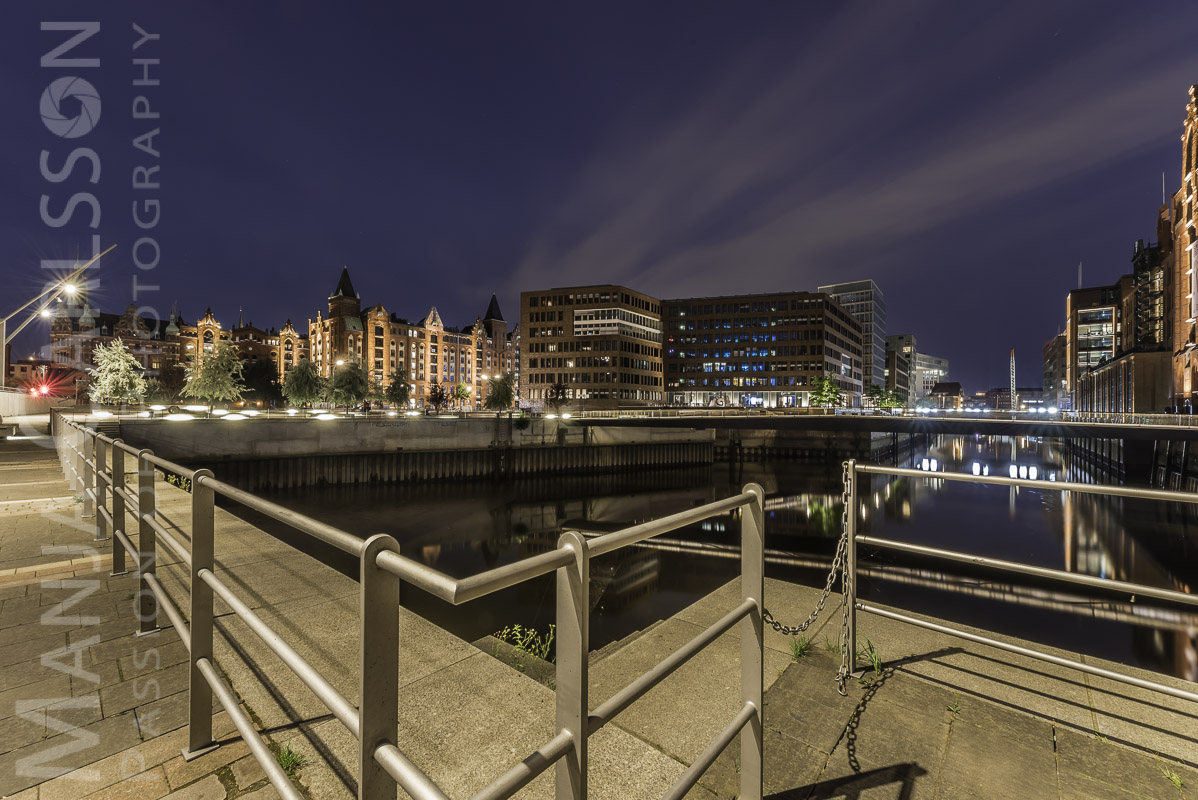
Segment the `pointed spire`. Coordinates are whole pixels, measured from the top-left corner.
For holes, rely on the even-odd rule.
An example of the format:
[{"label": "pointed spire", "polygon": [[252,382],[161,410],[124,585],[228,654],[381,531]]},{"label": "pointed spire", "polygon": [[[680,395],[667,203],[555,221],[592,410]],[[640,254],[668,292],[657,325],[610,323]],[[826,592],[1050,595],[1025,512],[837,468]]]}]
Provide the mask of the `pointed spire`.
[{"label": "pointed spire", "polygon": [[486,312],[483,318],[484,321],[505,321],[500,310],[496,295],[493,294]]},{"label": "pointed spire", "polygon": [[330,300],[339,296],[350,298],[358,298],[359,296],[355,291],[351,282],[347,267],[343,266],[341,275],[334,293],[330,296]]}]

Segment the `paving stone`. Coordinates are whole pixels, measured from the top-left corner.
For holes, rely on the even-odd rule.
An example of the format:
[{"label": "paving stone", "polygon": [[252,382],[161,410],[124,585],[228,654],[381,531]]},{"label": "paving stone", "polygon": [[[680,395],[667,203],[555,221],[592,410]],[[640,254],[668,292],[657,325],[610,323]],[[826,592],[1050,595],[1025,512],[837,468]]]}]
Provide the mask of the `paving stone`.
[{"label": "paving stone", "polygon": [[71,733],[59,733],[54,736],[7,753],[0,756],[0,796],[20,790],[73,770],[78,766],[89,764],[133,746],[140,741],[133,715],[123,715],[102,720]]},{"label": "paving stone", "polygon": [[256,783],[267,778],[265,772],[254,756],[250,755],[233,763],[231,769],[238,788],[244,790]]},{"label": "paving stone", "polygon": [[162,767],[155,767],[150,770],[127,778],[91,794],[83,796],[82,800],[156,800],[164,796],[170,791]]},{"label": "paving stone", "polygon": [[279,795],[272,785],[269,784],[263,787],[239,796],[237,800],[279,800]]},{"label": "paving stone", "polygon": [[216,775],[209,775],[203,779],[171,793],[166,796],[172,800],[224,800],[227,796],[227,792]]},{"label": "paving stone", "polygon": [[1025,728],[1038,734],[1024,744],[1007,736],[1006,731],[980,727],[975,724],[956,722],[952,725],[940,783],[944,792],[974,793],[992,800],[1021,800],[1055,797],[1059,794],[1055,759],[1051,745],[1051,728],[1048,724],[1026,718],[1045,728],[1042,732],[1030,725]]},{"label": "paving stone", "polygon": [[57,674],[44,680],[11,689],[0,693],[0,722],[15,715],[19,702],[25,710],[47,705],[71,696],[69,675]]},{"label": "paving stone", "polygon": [[182,787],[231,763],[249,754],[248,746],[239,738],[221,737],[214,732],[220,747],[189,762],[179,755],[166,761],[163,765],[169,782],[172,788]]},{"label": "paving stone", "polygon": [[107,687],[100,690],[100,696],[105,716],[126,711],[140,705],[147,705],[168,696],[186,691],[188,687],[189,664],[183,663],[142,675]]},{"label": "paving stone", "polygon": [[1164,769],[1168,768],[1179,776],[1187,786],[1198,787],[1198,773],[1185,767],[1151,757],[1113,742],[1085,736],[1070,731],[1056,730],[1056,740],[1062,789],[1066,784],[1076,782],[1082,787],[1081,791],[1094,791],[1094,787],[1104,787],[1109,793],[1128,792],[1160,800],[1177,800],[1178,792],[1165,775]]}]

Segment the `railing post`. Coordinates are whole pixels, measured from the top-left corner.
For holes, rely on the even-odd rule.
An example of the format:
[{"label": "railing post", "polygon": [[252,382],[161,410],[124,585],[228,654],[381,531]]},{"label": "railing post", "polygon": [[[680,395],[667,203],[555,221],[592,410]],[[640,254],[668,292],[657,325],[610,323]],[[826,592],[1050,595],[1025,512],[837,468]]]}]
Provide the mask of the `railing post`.
[{"label": "railing post", "polygon": [[191,508],[192,538],[191,542],[190,607],[189,735],[187,748],[183,752],[184,760],[189,761],[216,748],[212,733],[212,689],[198,667],[200,660],[212,661],[212,637],[213,595],[211,587],[200,577],[200,572],[214,570],[214,491],[204,485],[204,478],[213,477],[211,470],[197,470],[192,477],[191,486],[192,499]]},{"label": "railing post", "polygon": [[755,607],[740,623],[741,653],[741,704],[752,703],[757,711],[741,734],[740,799],[745,800],[761,800],[763,792],[763,681],[764,634],[763,623],[764,575],[764,490],[760,485],[751,483],[745,486],[743,491],[754,495],[754,499],[741,508],[741,579],[742,599],[754,601]]},{"label": "railing post", "polygon": [[126,517],[126,502],[123,490],[125,485],[124,452],[120,446],[120,440],[115,440],[108,448],[111,455],[111,471],[112,521],[114,531],[112,575],[122,575],[127,572],[125,561],[126,554],[123,546],[116,537],[115,532],[119,530],[125,535],[127,539],[131,539]]},{"label": "railing post", "polygon": [[147,449],[140,450],[137,457],[138,471],[138,508],[139,590],[139,607],[138,611],[139,627],[138,635],[148,635],[158,631],[158,600],[150,588],[147,576],[156,574],[156,533],[147,520],[152,519],[155,512],[155,469],[146,457],[151,451]]},{"label": "railing post", "polygon": [[[106,541],[112,534],[101,510],[108,509],[108,483],[103,479],[107,470],[106,445],[98,436],[92,439],[95,467],[93,474],[96,496],[96,515],[95,541]],[[113,541],[113,555],[114,570],[118,558],[119,542]],[[116,529],[116,522],[113,518],[113,529]]]},{"label": "railing post", "polygon": [[95,477],[93,469],[88,462],[94,459],[94,439],[88,432],[82,432],[82,452],[80,460],[82,484],[83,504],[83,517],[89,517],[95,514],[95,507],[93,497],[88,493],[89,489],[94,491]]},{"label": "railing post", "polygon": [[589,544],[582,535],[574,531],[566,531],[559,538],[557,548],[570,550],[574,556],[574,562],[558,569],[556,580],[556,728],[558,733],[569,731],[573,739],[573,748],[555,764],[556,800],[587,800],[589,700]]},{"label": "railing post", "polygon": [[856,672],[857,637],[856,611],[857,595],[857,544],[855,538],[857,534],[858,506],[858,477],[855,458],[847,462],[846,473],[848,484],[847,488],[846,531],[847,538],[843,585],[847,614],[847,640],[844,644],[848,653],[849,673]]},{"label": "railing post", "polygon": [[395,800],[397,782],[377,761],[374,754],[382,744],[398,744],[398,669],[400,581],[398,577],[380,568],[377,563],[378,554],[383,551],[399,552],[399,545],[393,536],[377,533],[364,543],[360,564],[360,656],[359,800]]}]

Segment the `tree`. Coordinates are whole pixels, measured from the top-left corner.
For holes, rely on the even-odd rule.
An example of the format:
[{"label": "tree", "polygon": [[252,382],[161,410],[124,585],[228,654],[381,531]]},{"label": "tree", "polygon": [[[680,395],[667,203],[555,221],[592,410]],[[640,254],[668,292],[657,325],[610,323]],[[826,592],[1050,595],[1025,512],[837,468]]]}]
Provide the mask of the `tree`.
[{"label": "tree", "polygon": [[459,382],[455,387],[452,393],[452,397],[460,404],[464,405],[469,399],[471,392],[471,387],[464,382]]},{"label": "tree", "polygon": [[93,352],[95,367],[89,371],[89,396],[93,402],[108,404],[136,403],[144,399],[147,388],[141,366],[126,349],[122,340],[118,338],[109,344],[97,346]]},{"label": "tree", "polygon": [[865,393],[865,398],[871,406],[880,408],[885,407],[889,397],[889,392],[881,386],[871,383]]},{"label": "tree", "polygon": [[903,408],[906,404],[906,400],[897,389],[887,391],[886,405],[890,408]]},{"label": "tree", "polygon": [[843,405],[844,401],[843,392],[833,377],[829,373],[812,379],[810,401],[812,405],[827,407],[835,407]]},{"label": "tree", "polygon": [[245,385],[245,399],[260,401],[267,403],[282,399],[282,393],[277,376],[277,367],[272,361],[265,359],[252,362],[244,368],[243,376]]},{"label": "tree", "polygon": [[546,403],[554,408],[555,413],[560,413],[561,407],[567,404],[569,400],[569,392],[565,383],[557,382],[550,386],[546,391],[545,399]]},{"label": "tree", "polygon": [[384,399],[389,403],[397,407],[407,407],[410,395],[410,386],[406,372],[401,372],[392,377],[392,379],[384,393]]},{"label": "tree", "polygon": [[217,345],[215,350],[200,361],[198,356],[193,356],[190,364],[187,369],[188,381],[182,392],[186,396],[198,399],[207,403],[224,402],[235,402],[241,399],[245,389],[242,371],[242,365],[233,346],[227,342],[222,342]]},{"label": "tree", "polygon": [[426,398],[426,402],[433,407],[435,413],[439,413],[442,407],[446,405],[449,401],[449,392],[440,383],[432,385]]},{"label": "tree", "polygon": [[148,393],[150,398],[168,403],[173,402],[179,398],[187,382],[187,372],[185,367],[177,364],[171,364],[160,368],[157,380],[157,391]]},{"label": "tree", "polygon": [[313,403],[322,397],[325,383],[311,360],[305,358],[301,360],[285,374],[282,391],[289,403],[296,406],[301,406]]},{"label": "tree", "polygon": [[360,404],[366,397],[369,390],[369,380],[365,371],[357,361],[350,361],[335,370],[326,387],[326,395],[329,401],[335,405],[343,405],[349,407]]},{"label": "tree", "polygon": [[496,411],[511,410],[515,393],[514,388],[514,376],[510,371],[490,381],[489,390],[484,404],[487,409]]}]

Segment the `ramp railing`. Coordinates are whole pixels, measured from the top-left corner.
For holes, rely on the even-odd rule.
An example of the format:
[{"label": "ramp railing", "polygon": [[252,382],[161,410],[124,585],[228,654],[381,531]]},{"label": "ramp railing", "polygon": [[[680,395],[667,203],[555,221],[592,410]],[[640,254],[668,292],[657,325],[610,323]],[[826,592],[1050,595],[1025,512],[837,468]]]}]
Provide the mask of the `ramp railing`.
[{"label": "ramp railing", "polygon": [[[504,800],[553,766],[557,800],[584,800],[587,796],[588,738],[722,635],[738,626],[741,642],[740,707],[731,720],[664,797],[682,799],[726,747],[740,734],[740,798],[761,800],[763,760],[762,697],[763,693],[764,491],[750,483],[738,495],[588,540],[575,530],[562,533],[554,550],[458,580],[403,555],[395,538],[382,533],[363,539],[217,480],[211,471],[184,467],[100,433],[55,412],[51,425],[67,479],[83,498],[85,516],[95,514],[96,541],[112,540],[112,574],[126,574],[126,555],[132,557],[140,585],[139,636],[160,631],[159,611],[190,651],[188,745],[183,754],[188,761],[217,747],[212,731],[212,700],[215,695],[281,798],[299,800],[301,796],[217,670],[213,652],[213,603],[216,596],[301,680],[358,741],[358,797],[362,800],[394,800],[398,786],[418,800],[448,800],[441,788],[398,747],[399,607],[401,583],[412,584],[452,604],[466,603],[541,576],[556,572],[556,699],[554,736],[475,795],[473,800]],[[739,512],[741,541],[741,602],[723,617],[593,710],[589,703],[589,575],[591,559],[717,515]],[[215,553],[215,500],[218,495],[359,558],[360,591],[358,705],[348,698],[242,600],[220,576]],[[190,549],[171,532],[157,509],[156,471],[176,476],[190,491]],[[186,565],[189,576],[188,621],[156,575],[157,547],[161,543]],[[136,473],[136,492],[126,484],[129,473]]]}]

